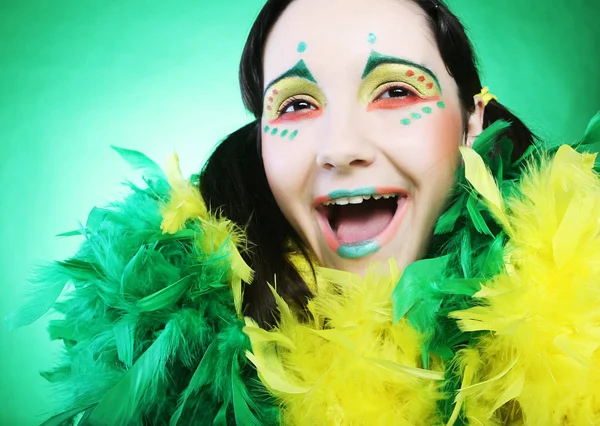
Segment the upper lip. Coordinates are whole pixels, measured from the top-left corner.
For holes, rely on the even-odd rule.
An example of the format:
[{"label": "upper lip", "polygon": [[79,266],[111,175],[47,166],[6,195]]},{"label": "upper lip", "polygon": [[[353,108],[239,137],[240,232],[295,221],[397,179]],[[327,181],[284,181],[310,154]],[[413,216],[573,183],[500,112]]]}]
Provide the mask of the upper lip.
[{"label": "upper lip", "polygon": [[374,198],[386,196],[397,196],[408,197],[410,194],[404,189],[397,187],[364,187],[351,190],[341,189],[335,190],[327,194],[317,196],[313,201],[313,205],[317,207],[325,203],[344,198],[348,198],[350,202],[352,198],[370,198],[372,195]]}]

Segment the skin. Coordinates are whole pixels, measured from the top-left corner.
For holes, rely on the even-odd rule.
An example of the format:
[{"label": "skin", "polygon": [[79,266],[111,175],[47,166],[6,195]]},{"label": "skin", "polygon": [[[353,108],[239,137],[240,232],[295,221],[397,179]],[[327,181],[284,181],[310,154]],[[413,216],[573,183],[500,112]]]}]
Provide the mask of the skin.
[{"label": "skin", "polygon": [[[269,35],[264,56],[265,106],[262,125],[298,133],[294,140],[267,132],[262,134],[262,156],[269,185],[284,215],[324,266],[363,274],[372,262],[385,262],[393,256],[401,268],[422,257],[453,182],[459,159],[458,146],[471,144],[482,129],[484,102],[475,97],[475,111],[467,123],[468,130],[465,135],[456,84],[447,71],[422,12],[415,4],[403,0],[296,0],[285,11]],[[397,187],[410,194],[402,219],[392,238],[373,254],[352,259],[342,257],[330,247],[318,222],[315,200],[334,191],[355,189],[365,187]],[[302,60],[313,79],[296,75],[279,79]],[[367,66],[374,53],[396,59],[394,64],[385,63],[374,68]],[[420,74],[409,76],[410,71],[421,72],[426,80],[418,81]],[[307,43],[305,51],[298,52],[299,42]],[[369,34],[377,35],[374,44]]]}]

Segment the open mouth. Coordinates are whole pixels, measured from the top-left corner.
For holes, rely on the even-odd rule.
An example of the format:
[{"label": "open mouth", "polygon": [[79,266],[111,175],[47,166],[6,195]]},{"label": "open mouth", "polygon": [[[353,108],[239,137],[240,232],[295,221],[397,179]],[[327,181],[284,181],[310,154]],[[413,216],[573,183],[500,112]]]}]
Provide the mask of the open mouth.
[{"label": "open mouth", "polygon": [[343,258],[358,258],[376,252],[394,236],[401,222],[409,196],[406,192],[395,188],[365,188],[361,190],[347,191],[336,191],[324,197],[320,197],[314,202],[318,215],[318,220],[330,248]]}]

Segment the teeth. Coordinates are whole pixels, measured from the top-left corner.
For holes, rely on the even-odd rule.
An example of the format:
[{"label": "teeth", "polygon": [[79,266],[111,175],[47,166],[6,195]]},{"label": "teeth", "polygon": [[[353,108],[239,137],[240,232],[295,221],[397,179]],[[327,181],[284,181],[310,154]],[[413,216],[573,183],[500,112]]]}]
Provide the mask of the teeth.
[{"label": "teeth", "polygon": [[359,204],[366,200],[373,198],[374,200],[394,198],[398,196],[397,194],[378,194],[376,195],[369,195],[349,197],[343,197],[333,200],[322,203],[326,206],[338,205]]}]

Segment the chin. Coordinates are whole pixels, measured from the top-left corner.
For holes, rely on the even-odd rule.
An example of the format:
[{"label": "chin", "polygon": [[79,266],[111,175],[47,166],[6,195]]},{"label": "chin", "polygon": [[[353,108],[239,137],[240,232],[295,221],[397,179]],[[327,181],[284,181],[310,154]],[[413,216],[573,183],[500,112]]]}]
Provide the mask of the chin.
[{"label": "chin", "polygon": [[363,276],[370,270],[382,273],[388,273],[390,269],[389,266],[389,260],[394,259],[398,268],[401,270],[417,259],[416,254],[411,253],[407,253],[406,246],[399,248],[390,246],[383,247],[378,251],[367,256],[354,259],[349,259],[341,257],[326,248],[329,252],[322,263],[323,266],[353,273]]}]

